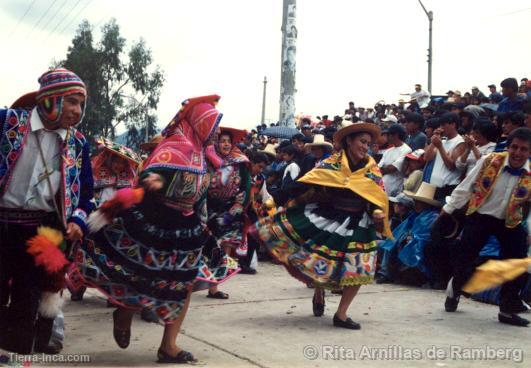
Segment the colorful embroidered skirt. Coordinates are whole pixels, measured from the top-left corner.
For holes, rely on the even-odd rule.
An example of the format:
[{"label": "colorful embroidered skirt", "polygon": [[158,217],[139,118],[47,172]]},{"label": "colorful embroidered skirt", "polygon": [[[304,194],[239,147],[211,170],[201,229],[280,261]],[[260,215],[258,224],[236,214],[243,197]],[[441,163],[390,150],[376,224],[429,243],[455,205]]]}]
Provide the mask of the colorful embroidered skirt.
[{"label": "colorful embroidered skirt", "polygon": [[209,200],[207,205],[208,209],[209,227],[220,246],[233,248],[238,256],[243,257],[247,255],[247,246],[243,231],[245,225],[243,216],[241,213],[234,216],[229,216],[228,212],[232,205],[230,201],[222,203],[218,201],[211,201]]},{"label": "colorful embroidered skirt", "polygon": [[376,234],[373,225],[366,213],[356,214],[332,208],[321,208],[315,203],[291,207],[272,216],[261,220],[256,223],[256,233],[272,255],[283,264],[291,275],[303,282],[328,289],[336,289],[348,286],[372,283],[374,276],[376,264]]},{"label": "colorful embroidered skirt", "polygon": [[[171,322],[178,317],[188,293],[192,289],[201,267],[207,275],[206,281],[210,283],[221,282],[232,274],[234,270],[228,268],[230,262],[223,257],[218,258],[219,263],[208,262],[203,256],[203,248],[211,237],[197,215],[183,216],[181,212],[157,203],[144,202],[118,214],[113,223],[90,235],[76,251],[76,267],[69,272],[70,283],[74,290],[82,285],[99,288],[113,303],[131,308],[149,310],[160,323]],[[214,272],[204,268],[204,264],[214,267]]]}]

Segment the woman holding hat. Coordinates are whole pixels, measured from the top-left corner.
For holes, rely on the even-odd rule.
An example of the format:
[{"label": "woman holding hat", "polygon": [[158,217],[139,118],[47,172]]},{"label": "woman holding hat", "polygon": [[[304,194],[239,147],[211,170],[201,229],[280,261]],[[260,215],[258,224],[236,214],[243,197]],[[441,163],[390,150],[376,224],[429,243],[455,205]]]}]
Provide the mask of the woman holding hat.
[{"label": "woman holding hat", "polygon": [[179,348],[175,341],[187,311],[191,292],[203,260],[202,255],[209,239],[209,235],[201,215],[204,211],[203,205],[209,182],[206,164],[207,155],[205,148],[215,136],[222,115],[215,107],[220,96],[213,95],[195,98],[184,101],[181,109],[163,132],[164,138],[146,161],[140,175],[139,188],[119,190],[113,199],[104,203],[89,221],[92,233],[76,252],[77,270],[70,273],[71,279],[99,289],[118,307],[113,314],[113,334],[116,342],[123,350],[129,346],[132,320],[135,312],[143,308],[148,309],[156,320],[166,327],[157,354],[159,363],[183,363],[195,360],[192,354]]},{"label": "woman holding hat", "polygon": [[322,161],[320,165],[298,180],[307,185],[307,191],[297,199],[296,205],[260,221],[256,225],[258,235],[273,256],[284,264],[290,274],[301,281],[314,286],[313,311],[316,317],[324,314],[324,289],[343,289],[341,300],[333,319],[333,326],[350,329],[360,329],[360,325],[347,317],[347,310],[362,284],[368,284],[373,281],[376,263],[376,232],[379,231],[388,236],[392,235],[387,221],[388,211],[388,199],[381,185],[382,177],[376,163],[367,153],[371,142],[377,139],[380,133],[379,127],[369,123],[347,124],[334,135],[335,142],[342,148],[340,152]]},{"label": "woman holding hat", "polygon": [[[250,201],[251,179],[249,169],[250,163],[248,157],[235,145],[246,135],[244,131],[232,128],[222,127],[215,147],[217,155],[221,158],[221,164],[212,172],[210,185],[208,189],[207,203],[208,215],[208,225],[218,244],[226,254],[230,255],[232,250],[241,258],[247,255],[247,242],[245,230],[245,221],[246,209]],[[207,297],[218,299],[228,299],[228,294],[217,290],[217,285],[213,285],[209,290]]]}]

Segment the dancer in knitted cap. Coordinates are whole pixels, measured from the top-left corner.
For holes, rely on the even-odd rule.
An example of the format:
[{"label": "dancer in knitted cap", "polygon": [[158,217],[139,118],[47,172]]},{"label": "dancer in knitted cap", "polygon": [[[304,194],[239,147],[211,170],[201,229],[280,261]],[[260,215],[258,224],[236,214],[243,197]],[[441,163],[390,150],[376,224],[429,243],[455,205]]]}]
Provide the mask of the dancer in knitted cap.
[{"label": "dancer in knitted cap", "polygon": [[[39,79],[40,89],[22,96],[8,109],[0,109],[0,225],[0,267],[3,280],[11,280],[11,290],[6,290],[8,283],[0,282],[0,295],[9,296],[10,304],[5,306],[5,313],[0,318],[0,348],[24,354],[31,353],[35,338],[34,352],[50,352],[48,345],[54,317],[61,311],[55,303],[60,299],[56,292],[63,286],[61,272],[57,272],[53,280],[36,258],[26,252],[26,242],[36,234],[39,226],[45,225],[62,231],[65,238],[70,241],[80,240],[86,231],[86,219],[92,208],[93,180],[89,157],[89,147],[85,137],[74,128],[83,119],[86,97],[85,83],[74,73],[65,69],[54,69],[43,74]],[[37,311],[40,315],[36,323]]]},{"label": "dancer in knitted cap", "polygon": [[183,363],[195,360],[192,354],[183,350],[176,345],[176,338],[186,314],[192,289],[202,261],[203,248],[216,245],[207,244],[210,236],[202,219],[209,180],[207,173],[205,148],[215,137],[222,114],[215,107],[219,97],[214,95],[185,100],[182,108],[163,132],[164,139],[157,146],[145,162],[143,170],[140,174],[138,188],[118,190],[113,199],[102,204],[89,221],[92,233],[76,253],[77,271],[69,275],[74,282],[97,288],[108,296],[111,302],[118,306],[113,315],[113,335],[118,346],[124,349],[128,347],[130,340],[132,319],[135,312],[143,308],[149,311],[155,319],[165,326],[163,337],[157,355],[160,363]]}]

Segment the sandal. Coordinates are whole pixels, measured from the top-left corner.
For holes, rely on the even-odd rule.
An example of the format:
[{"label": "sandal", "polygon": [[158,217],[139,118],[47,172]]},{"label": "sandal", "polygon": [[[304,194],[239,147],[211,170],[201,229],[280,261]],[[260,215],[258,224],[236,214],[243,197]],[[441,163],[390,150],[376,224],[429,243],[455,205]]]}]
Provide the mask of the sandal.
[{"label": "sandal", "polygon": [[229,294],[225,293],[221,291],[218,291],[213,294],[212,295],[209,291],[207,295],[208,298],[221,299],[227,299],[229,298]]},{"label": "sandal", "polygon": [[163,351],[160,347],[157,353],[157,359],[158,357],[157,363],[165,363],[182,364],[191,362],[195,362],[197,361],[193,355],[191,353],[184,350],[181,350],[176,356],[172,356]]},{"label": "sandal", "polygon": [[125,330],[119,329],[116,326],[116,322],[118,318],[118,309],[116,309],[113,313],[113,336],[115,340],[115,341],[120,348],[125,349],[129,346],[130,340],[131,330],[129,329]]}]

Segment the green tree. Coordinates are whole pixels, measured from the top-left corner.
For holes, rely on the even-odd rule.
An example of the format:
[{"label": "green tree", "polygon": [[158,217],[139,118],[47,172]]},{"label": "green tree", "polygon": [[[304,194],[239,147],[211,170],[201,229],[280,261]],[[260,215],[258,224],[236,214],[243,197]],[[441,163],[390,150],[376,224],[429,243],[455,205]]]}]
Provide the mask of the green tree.
[{"label": "green tree", "polygon": [[90,140],[94,137],[102,136],[114,139],[119,125],[123,124],[128,133],[127,145],[136,149],[140,143],[157,133],[157,120],[155,112],[160,98],[160,91],[164,82],[164,74],[159,66],[154,66],[151,52],[143,39],[134,42],[126,54],[126,39],[120,35],[120,29],[114,18],[102,27],[102,36],[100,42],[95,44],[93,38],[93,29],[89,22],[85,20],[80,24],[69,48],[66,58],[62,63],[65,67],[75,72],[83,79],[87,86],[88,97],[84,121],[79,128]]}]

